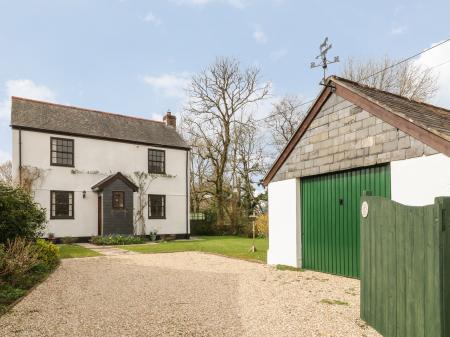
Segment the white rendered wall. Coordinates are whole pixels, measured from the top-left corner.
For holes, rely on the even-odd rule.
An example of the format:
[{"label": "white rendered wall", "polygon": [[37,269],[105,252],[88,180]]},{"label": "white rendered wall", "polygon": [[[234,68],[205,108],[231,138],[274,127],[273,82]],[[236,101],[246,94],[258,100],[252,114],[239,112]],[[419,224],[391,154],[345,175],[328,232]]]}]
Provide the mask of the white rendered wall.
[{"label": "white rendered wall", "polygon": [[291,179],[275,182],[268,184],[268,200],[269,230],[269,247],[267,261],[268,264],[281,264],[296,267],[301,267],[300,213],[300,183],[299,179]]},{"label": "white rendered wall", "polygon": [[[66,136],[28,131],[22,131],[22,165],[41,168],[44,177],[34,185],[35,200],[47,209],[47,218],[50,218],[49,210],[50,206],[50,190],[61,190],[74,191],[74,220],[49,220],[46,231],[54,233],[56,237],[69,236],[88,236],[97,235],[97,194],[91,190],[92,186],[106,177],[119,171],[125,175],[132,176],[135,171],[148,172],[148,149],[154,147],[87,138]],[[166,219],[146,219],[146,231],[155,228],[162,234],[186,234],[186,150],[159,148],[165,150],[166,158],[166,174],[172,177],[160,176],[150,184],[147,194],[166,194]],[[65,138],[74,139],[74,167],[50,166],[50,140],[51,136]],[[13,129],[13,173],[17,180],[18,175],[19,157],[18,147],[19,131]],[[137,209],[137,193],[135,193],[134,208]],[[82,199],[82,191],[86,191],[86,198]]]},{"label": "white rendered wall", "polygon": [[391,162],[391,198],[395,201],[406,205],[419,206],[433,204],[435,197],[444,196],[450,196],[450,158],[441,153],[429,156],[416,158],[399,161]]}]

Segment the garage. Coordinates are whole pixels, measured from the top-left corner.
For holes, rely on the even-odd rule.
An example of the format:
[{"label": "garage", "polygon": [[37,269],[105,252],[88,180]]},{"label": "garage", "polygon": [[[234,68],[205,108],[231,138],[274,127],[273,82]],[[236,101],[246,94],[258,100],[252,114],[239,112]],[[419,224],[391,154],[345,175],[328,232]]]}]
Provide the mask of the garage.
[{"label": "garage", "polygon": [[403,204],[417,206],[432,204],[437,196],[450,196],[450,110],[411,100],[341,78],[333,76],[328,78],[322,91],[310,108],[301,124],[274,162],[262,182],[268,188],[269,238],[268,264],[280,264],[358,278],[360,270],[360,243],[359,217],[360,197],[363,191],[370,191],[374,195],[386,197]]},{"label": "garage", "polygon": [[381,196],[390,198],[390,172],[389,165],[382,165],[372,167],[310,177],[303,180],[301,186],[301,215],[302,231],[301,235],[302,245],[303,268],[324,272],[352,277],[359,277],[359,255],[360,243],[359,220],[359,209],[360,197],[363,191],[371,191],[372,195]]}]

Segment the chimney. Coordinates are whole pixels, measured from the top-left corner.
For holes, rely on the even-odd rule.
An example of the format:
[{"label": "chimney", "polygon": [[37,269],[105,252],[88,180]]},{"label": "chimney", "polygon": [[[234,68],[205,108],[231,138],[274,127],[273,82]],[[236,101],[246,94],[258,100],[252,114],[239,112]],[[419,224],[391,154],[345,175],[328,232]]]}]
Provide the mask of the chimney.
[{"label": "chimney", "polygon": [[171,127],[176,128],[176,116],[174,116],[172,115],[170,110],[168,110],[166,114],[163,118],[163,120],[166,124],[166,125]]}]

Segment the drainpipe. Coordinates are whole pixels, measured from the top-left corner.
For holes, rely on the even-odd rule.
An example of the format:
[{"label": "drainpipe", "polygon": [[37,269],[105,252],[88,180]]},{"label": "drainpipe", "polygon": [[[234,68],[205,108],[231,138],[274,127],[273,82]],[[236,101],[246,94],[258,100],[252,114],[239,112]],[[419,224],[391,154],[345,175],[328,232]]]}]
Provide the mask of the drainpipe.
[{"label": "drainpipe", "polygon": [[20,128],[19,131],[19,186],[22,186],[22,133]]},{"label": "drainpipe", "polygon": [[189,232],[189,165],[189,150],[186,150],[186,239],[188,239],[190,235]]}]

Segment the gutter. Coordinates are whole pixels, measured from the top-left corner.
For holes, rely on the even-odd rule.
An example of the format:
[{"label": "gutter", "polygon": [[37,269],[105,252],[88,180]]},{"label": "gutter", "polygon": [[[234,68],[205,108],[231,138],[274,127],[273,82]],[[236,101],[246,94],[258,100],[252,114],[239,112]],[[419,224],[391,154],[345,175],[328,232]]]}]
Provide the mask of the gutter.
[{"label": "gutter", "polygon": [[19,127],[19,185],[22,186],[22,131]]},{"label": "gutter", "polygon": [[189,214],[189,179],[190,181],[189,174],[189,150],[186,150],[186,239],[188,239],[190,235],[189,230],[189,221],[190,223]]},{"label": "gutter", "polygon": [[22,129],[27,131],[40,132],[50,134],[61,135],[65,136],[86,138],[93,139],[108,141],[140,145],[173,149],[186,150],[190,150],[190,147],[188,146],[166,145],[164,144],[153,143],[142,141],[117,138],[104,136],[91,135],[73,132],[44,129],[42,128],[31,127],[20,125],[11,125],[11,129]]}]

